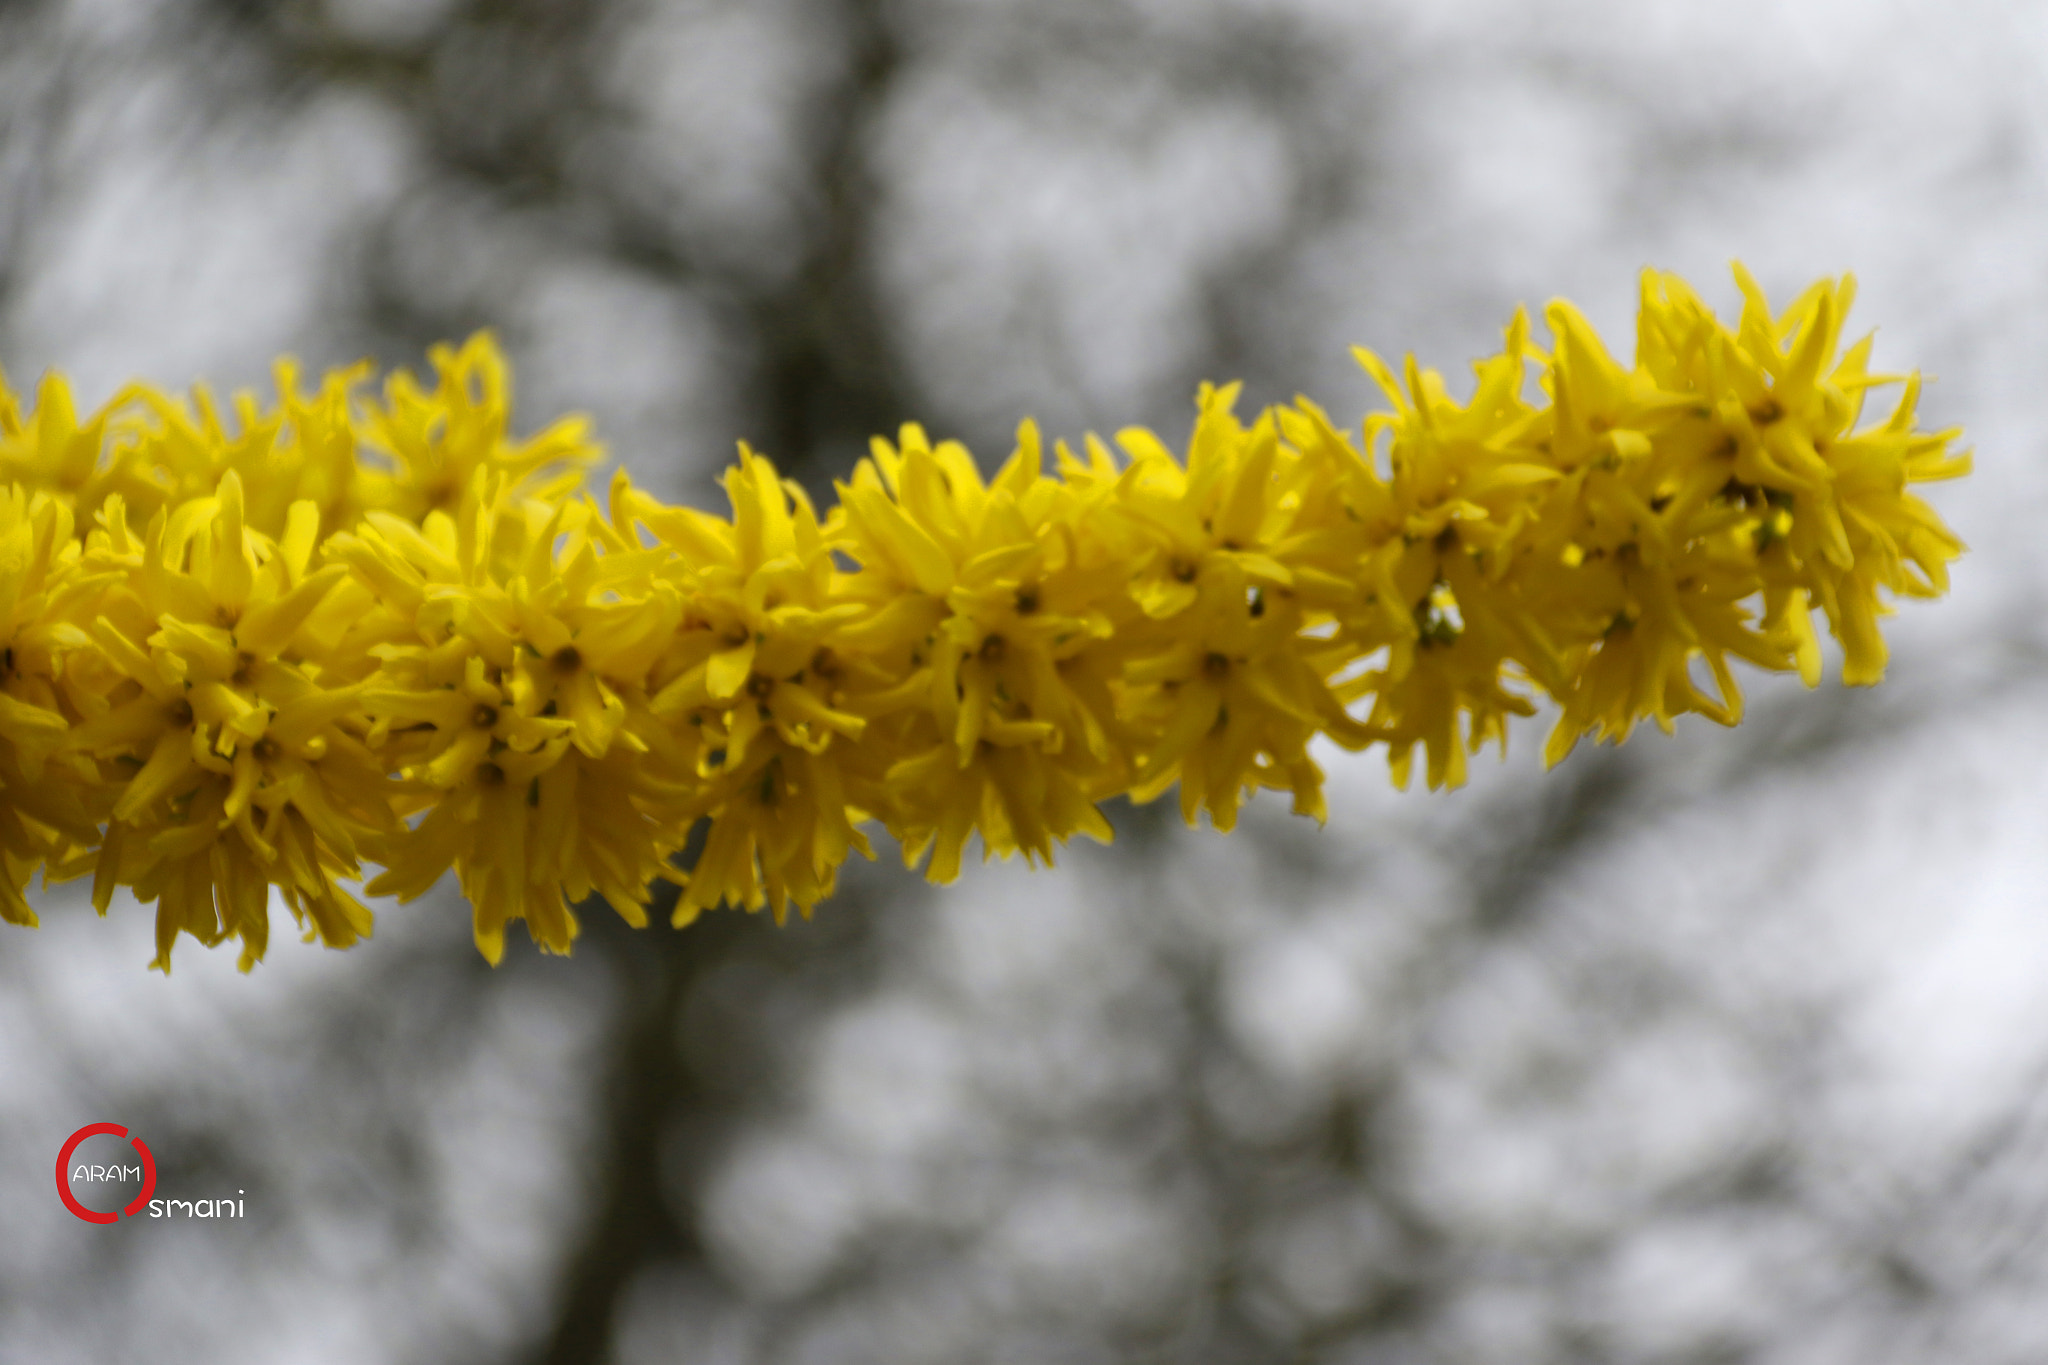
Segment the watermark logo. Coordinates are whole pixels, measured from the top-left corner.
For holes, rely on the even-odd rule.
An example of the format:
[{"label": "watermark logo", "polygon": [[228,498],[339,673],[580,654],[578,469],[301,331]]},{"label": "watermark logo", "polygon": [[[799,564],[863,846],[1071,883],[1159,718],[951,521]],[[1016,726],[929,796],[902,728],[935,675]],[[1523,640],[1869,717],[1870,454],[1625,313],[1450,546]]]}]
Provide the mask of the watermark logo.
[{"label": "watermark logo", "polygon": [[[121,1217],[135,1215],[151,1202],[156,1183],[156,1172],[153,1154],[140,1137],[130,1137],[127,1127],[112,1123],[97,1123],[83,1126],[68,1138],[60,1152],[55,1169],[56,1186],[63,1204],[77,1218],[95,1224],[112,1224]],[[118,1212],[100,1212],[88,1208],[73,1195],[71,1187],[73,1181],[124,1181],[141,1179],[141,1189],[134,1199]],[[79,1146],[88,1139],[100,1135],[128,1137],[139,1159],[139,1165],[73,1165],[72,1159]]]},{"label": "watermark logo", "polygon": [[[56,1161],[55,1175],[58,1193],[66,1209],[83,1221],[104,1225],[147,1212],[148,1218],[239,1219],[245,1217],[243,1190],[236,1190],[236,1198],[177,1199],[156,1197],[157,1171],[153,1154],[145,1142],[118,1123],[94,1123],[78,1129],[65,1142]],[[88,1202],[102,1205],[126,1199],[131,1186],[136,1192],[119,1211],[89,1207]],[[133,1149],[133,1160],[108,1139],[127,1138]]]}]

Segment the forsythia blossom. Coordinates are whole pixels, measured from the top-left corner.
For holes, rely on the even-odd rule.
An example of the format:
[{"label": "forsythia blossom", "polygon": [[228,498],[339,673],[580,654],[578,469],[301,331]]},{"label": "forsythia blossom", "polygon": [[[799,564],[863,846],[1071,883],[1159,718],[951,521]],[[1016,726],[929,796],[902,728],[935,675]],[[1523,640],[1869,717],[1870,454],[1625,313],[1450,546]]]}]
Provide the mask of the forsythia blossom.
[{"label": "forsythia blossom", "polygon": [[[654,880],[677,883],[676,924],[719,905],[810,910],[877,821],[935,881],[955,877],[967,847],[1049,861],[1070,836],[1111,837],[1100,802],[1178,792],[1183,816],[1229,830],[1247,793],[1273,787],[1321,819],[1318,735],[1354,751],[1382,742],[1403,786],[1419,746],[1430,787],[1461,783],[1467,757],[1548,696],[1559,709],[1545,757],[1693,712],[1732,725],[1742,708],[1731,660],[1819,681],[1816,609],[1840,644],[1847,683],[1883,676],[1886,597],[1941,595],[1960,544],[1908,486],[1967,472],[1953,433],[1916,429],[1917,378],[1870,374],[1868,339],[1840,349],[1853,280],[1822,281],[1777,315],[1738,266],[1745,306],[1731,327],[1673,275],[1645,274],[1634,366],[1619,364],[1569,303],[1547,308],[1548,352],[1519,312],[1463,402],[1435,372],[1357,353],[1392,405],[1350,435],[1308,401],[1240,418],[1235,387],[1204,387],[1184,457],[1144,429],[1047,452],[1030,422],[992,480],[963,448],[908,425],[859,464],[825,513],[746,447],[725,478],[730,517],[661,504],[619,473],[601,500],[583,482],[599,451],[577,419],[521,441],[508,433],[509,377],[488,336],[434,352],[432,388],[401,374],[369,396],[362,368],[332,373],[310,394],[284,361],[275,407],[134,387],[81,423],[62,377],[45,378],[29,408],[0,382],[0,917],[32,926],[27,882],[89,875],[102,914],[121,885],[157,907],[158,967],[179,935],[240,941],[244,968],[264,953],[273,893],[313,939],[346,947],[372,925],[345,883],[412,899],[453,870],[473,908],[476,943],[495,962],[514,919],[546,950],[569,951],[579,904],[597,895],[637,925]],[[1866,389],[1903,384],[1889,417],[1861,422]],[[687,871],[676,856],[699,828],[702,851]]]}]

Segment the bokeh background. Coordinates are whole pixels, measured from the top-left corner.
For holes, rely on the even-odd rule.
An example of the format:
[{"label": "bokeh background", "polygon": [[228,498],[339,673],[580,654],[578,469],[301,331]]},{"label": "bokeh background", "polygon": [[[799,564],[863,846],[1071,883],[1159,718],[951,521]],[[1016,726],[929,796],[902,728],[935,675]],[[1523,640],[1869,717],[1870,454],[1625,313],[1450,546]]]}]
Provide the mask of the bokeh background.
[{"label": "bokeh background", "polygon": [[[1750,679],[1751,717],[1730,733],[1694,721],[1540,771],[1540,721],[1460,793],[1393,792],[1377,757],[1331,754],[1331,819],[1321,831],[1262,800],[1227,839],[1122,806],[1115,849],[1075,848],[1052,873],[996,864],[935,892],[882,856],[805,925],[718,914],[684,933],[627,931],[595,912],[574,958],[481,963],[453,895],[381,911],[374,940],[344,955],[281,941],[251,977],[187,941],[168,980],[148,972],[149,914],[128,903],[103,922],[63,887],[43,895],[44,928],[0,934],[0,1362],[1210,1362],[2028,1365],[2048,1358],[2048,712],[2048,537],[2048,7],[2002,0],[1550,4],[1446,0],[12,0],[0,5],[0,360],[17,386],[59,366],[96,402],[129,378],[265,387],[272,356],[419,366],[430,343],[492,326],[516,360],[523,425],[582,408],[644,484],[703,505],[741,436],[823,491],[877,433],[913,417],[999,461],[1024,414],[1067,436],[1140,422],[1183,433],[1198,379],[1243,377],[1250,404],[1309,394],[1347,418],[1374,402],[1345,349],[1357,341],[1462,375],[1518,304],[1572,296],[1626,354],[1639,268],[1678,268],[1731,308],[1727,261],[1743,257],[1776,296],[1853,268],[1882,366],[1928,370],[1927,421],[1967,426],[1980,471],[1933,497],[1972,546],[1949,602],[1899,614],[1891,679],[1872,692]],[[66,1133],[109,1118],[148,1138],[170,1195],[246,1194],[242,1221],[79,1224],[52,1197],[51,1162]]]}]

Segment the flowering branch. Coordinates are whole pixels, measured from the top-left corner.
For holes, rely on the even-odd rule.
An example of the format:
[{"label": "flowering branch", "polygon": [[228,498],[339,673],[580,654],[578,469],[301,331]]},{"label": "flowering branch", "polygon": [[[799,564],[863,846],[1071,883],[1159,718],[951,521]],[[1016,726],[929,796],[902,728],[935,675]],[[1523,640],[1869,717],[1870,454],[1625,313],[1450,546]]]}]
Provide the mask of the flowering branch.
[{"label": "flowering branch", "polygon": [[[1252,789],[1288,790],[1298,813],[1325,814],[1312,740],[1385,748],[1401,786],[1420,747],[1430,787],[1460,784],[1467,756],[1549,696],[1560,710],[1545,759],[1691,712],[1733,725],[1742,706],[1730,659],[1819,682],[1816,608],[1842,647],[1844,682],[1874,684],[1884,673],[1883,596],[1937,597],[1961,545],[1907,486],[1968,471],[1954,433],[1915,428],[1919,380],[1868,373],[1869,338],[1837,353],[1854,281],[1821,281],[1777,317],[1739,266],[1745,308],[1731,328],[1674,275],[1645,273],[1635,366],[1621,367],[1568,302],[1545,310],[1554,349],[1539,350],[1520,311],[1463,404],[1434,372],[1356,352],[1392,403],[1353,440],[1307,399],[1240,421],[1234,387],[1203,386],[1185,460],[1142,428],[1046,454],[1033,423],[991,481],[963,447],[909,427],[874,444],[825,516],[747,447],[724,478],[731,518],[661,503],[617,472],[602,503],[583,484],[600,452],[578,418],[521,441],[508,435],[509,378],[488,335],[434,352],[431,390],[402,372],[364,398],[365,367],[331,373],[312,392],[280,361],[275,409],[132,387],[81,424],[62,377],[45,378],[31,413],[0,387],[0,917],[33,926],[26,884],[90,875],[101,914],[120,885],[157,907],[158,968],[180,932],[261,959],[274,887],[309,937],[343,948],[371,931],[371,915],[342,885],[414,899],[453,868],[473,909],[477,945],[495,963],[514,919],[547,951],[569,951],[579,903],[596,894],[638,926],[654,880],[677,882],[676,925],[718,905],[811,909],[877,820],[935,882],[953,879],[972,835],[988,854],[1045,858],[1076,833],[1110,839],[1100,801],[1178,792],[1183,817],[1229,829]],[[1900,381],[1890,417],[1858,428],[1865,390]],[[672,861],[698,821],[709,831],[693,870]],[[1533,364],[1546,401],[1524,395]]]}]

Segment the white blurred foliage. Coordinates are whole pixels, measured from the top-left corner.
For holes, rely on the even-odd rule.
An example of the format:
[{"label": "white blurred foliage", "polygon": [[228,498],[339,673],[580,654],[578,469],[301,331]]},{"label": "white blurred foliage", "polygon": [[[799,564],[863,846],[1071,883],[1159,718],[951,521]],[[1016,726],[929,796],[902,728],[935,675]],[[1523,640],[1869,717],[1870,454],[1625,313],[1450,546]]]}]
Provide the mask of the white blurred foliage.
[{"label": "white blurred foliage", "polygon": [[833,21],[793,0],[684,0],[680,3],[635,5],[618,29],[606,81],[631,118],[592,154],[630,158],[629,195],[679,228],[693,251],[749,272],[772,272],[786,267],[819,210],[811,174],[816,132],[811,108],[833,82],[848,78],[833,62]]},{"label": "white blurred foliage", "polygon": [[[403,1347],[393,1330],[427,1331],[417,1344],[494,1341],[505,1350],[543,1325],[525,1288],[549,1270],[580,1209],[570,1154],[589,1138],[584,1113],[551,1100],[595,1065],[603,1009],[583,982],[537,976],[496,993],[486,1014],[445,1031],[434,998],[391,999],[421,981],[419,958],[461,961],[446,950],[462,916],[444,902],[386,909],[374,941],[353,955],[319,953],[293,943],[284,906],[273,906],[282,939],[257,973],[238,976],[231,953],[210,953],[187,941],[169,979],[143,970],[152,953],[151,912],[123,896],[100,923],[78,896],[50,896],[45,926],[0,965],[15,1038],[37,1043],[0,1050],[1,1128],[12,1156],[0,1170],[0,1201],[21,1212],[0,1244],[0,1276],[13,1292],[0,1359],[51,1362],[125,1359],[142,1332],[159,1358],[231,1361],[383,1357]],[[49,1159],[78,1125],[124,1119],[158,1156],[158,1198],[241,1197],[242,1219],[210,1222],[139,1217],[111,1230],[74,1221],[55,1201]],[[133,1259],[118,1311],[80,1315],[73,1291],[116,1236]],[[165,1160],[196,1135],[210,1158],[198,1169]],[[122,1097],[155,1095],[153,1128]],[[442,1306],[430,1324],[408,1312],[424,1295]]]},{"label": "white blurred foliage", "polygon": [[[880,142],[883,161],[894,169],[883,219],[882,264],[925,382],[971,429],[1003,432],[1027,411],[1053,432],[1075,434],[1086,424],[1112,431],[1188,368],[1204,338],[1206,292],[1214,275],[1277,230],[1287,215],[1291,170],[1285,144],[1268,118],[1239,99],[1196,97],[1130,70],[1076,63],[1056,50],[1007,70],[1003,53],[969,42],[960,60],[931,62],[895,101]],[[1003,459],[1008,447],[979,452],[988,462]]]},{"label": "white blurred foliage", "polygon": [[271,358],[298,348],[321,328],[334,266],[348,231],[362,216],[389,203],[404,178],[408,151],[403,129],[387,110],[352,94],[326,95],[283,126],[214,128],[195,110],[201,77],[166,60],[131,74],[122,98],[87,107],[56,152],[66,163],[66,184],[19,268],[25,285],[9,330],[15,351],[66,369],[88,403],[99,403],[131,378],[181,384],[204,378],[227,388],[267,379]]}]

